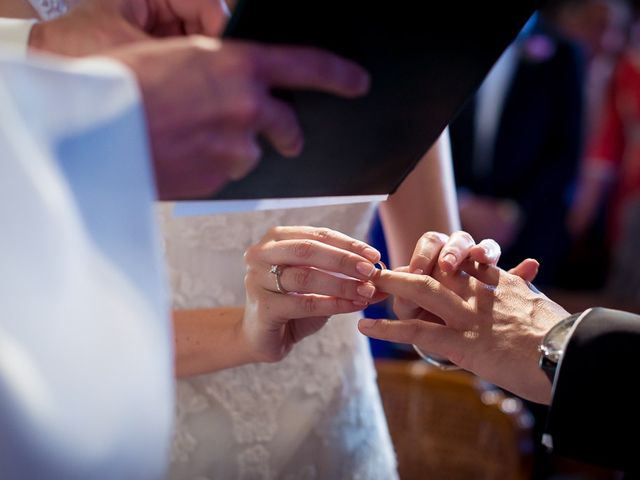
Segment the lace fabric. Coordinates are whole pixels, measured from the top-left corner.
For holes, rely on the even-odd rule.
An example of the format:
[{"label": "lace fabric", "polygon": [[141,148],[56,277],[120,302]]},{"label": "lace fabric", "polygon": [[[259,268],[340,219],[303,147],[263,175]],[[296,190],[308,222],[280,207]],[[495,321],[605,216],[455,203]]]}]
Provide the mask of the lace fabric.
[{"label": "lace fabric", "polygon": [[[208,375],[203,375],[178,382],[176,425],[172,454],[171,479],[230,479],[392,479],[397,477],[394,457],[375,381],[375,373],[366,339],[357,332],[356,323],[359,314],[334,316],[321,331],[296,345],[289,356],[280,363],[248,365]],[[330,227],[358,238],[364,238],[368,229],[373,209],[371,204],[309,208],[192,218],[172,218],[169,204],[161,207],[165,236],[165,244],[176,308],[195,308],[242,304],[244,299],[242,254],[247,247],[260,240],[270,227],[278,225],[310,225]]]}]

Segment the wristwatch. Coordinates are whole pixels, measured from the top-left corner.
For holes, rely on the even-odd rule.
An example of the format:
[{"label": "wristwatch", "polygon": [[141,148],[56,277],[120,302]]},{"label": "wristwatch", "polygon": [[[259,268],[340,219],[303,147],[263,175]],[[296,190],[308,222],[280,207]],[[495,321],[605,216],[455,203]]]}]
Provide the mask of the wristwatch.
[{"label": "wristwatch", "polygon": [[461,369],[457,365],[450,361],[446,359],[438,357],[422,351],[418,346],[414,344],[413,347],[418,354],[425,362],[442,370],[457,370]]},{"label": "wristwatch", "polygon": [[575,327],[578,322],[589,310],[574,314],[560,321],[549,330],[543,339],[539,349],[540,355],[539,366],[545,373],[552,383],[554,382],[556,370]]}]

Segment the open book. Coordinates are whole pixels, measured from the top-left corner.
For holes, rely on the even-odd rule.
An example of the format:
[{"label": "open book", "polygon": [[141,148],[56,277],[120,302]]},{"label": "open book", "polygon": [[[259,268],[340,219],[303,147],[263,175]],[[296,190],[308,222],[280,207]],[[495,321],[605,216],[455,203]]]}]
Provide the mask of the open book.
[{"label": "open book", "polygon": [[317,197],[336,197],[353,196],[387,195],[395,190],[479,86],[492,66],[530,17],[539,2],[532,0],[505,2],[494,0],[406,0],[398,2],[378,2],[370,0],[240,0],[225,34],[229,37],[272,43],[315,46],[328,49],[358,62],[371,73],[372,87],[368,97],[356,100],[347,100],[315,92],[282,92],[283,97],[293,105],[300,119],[305,135],[305,149],[298,158],[288,160],[266,145],[264,157],[256,170],[242,180],[233,182],[216,195],[216,199],[233,200]]}]

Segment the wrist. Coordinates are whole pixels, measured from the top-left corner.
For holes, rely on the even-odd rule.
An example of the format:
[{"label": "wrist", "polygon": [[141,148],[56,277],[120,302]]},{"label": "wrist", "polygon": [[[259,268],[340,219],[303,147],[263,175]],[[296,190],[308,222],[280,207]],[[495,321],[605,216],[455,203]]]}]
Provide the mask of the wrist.
[{"label": "wrist", "polygon": [[178,310],[173,312],[176,367],[177,377],[184,377],[209,373],[246,364],[252,361],[245,343],[245,338],[238,326],[243,316],[243,309],[239,307],[220,307],[211,309],[189,310]]},{"label": "wrist", "polygon": [[539,360],[539,368],[545,373],[550,385],[550,391],[549,398],[551,399],[553,390],[566,348],[576,327],[584,316],[588,314],[590,310],[570,315],[569,315],[554,324],[545,335],[540,342],[538,349],[540,355]]},{"label": "wrist", "polygon": [[235,344],[235,363],[238,365],[257,363],[261,361],[254,346],[246,327],[246,322],[245,318],[246,314],[245,309],[242,309],[240,314],[237,319],[232,330],[232,337],[231,341],[234,346]]}]

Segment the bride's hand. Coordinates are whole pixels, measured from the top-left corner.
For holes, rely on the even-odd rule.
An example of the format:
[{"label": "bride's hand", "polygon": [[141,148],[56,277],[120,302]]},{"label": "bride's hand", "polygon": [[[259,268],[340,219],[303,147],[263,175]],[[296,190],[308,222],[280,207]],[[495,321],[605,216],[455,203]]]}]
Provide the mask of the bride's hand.
[{"label": "bride's hand", "polygon": [[[245,254],[247,270],[245,279],[246,293],[246,305],[242,325],[243,335],[258,362],[273,362],[284,358],[296,342],[318,331],[332,315],[362,310],[368,303],[382,298],[369,280],[376,271],[374,263],[380,259],[380,253],[366,244],[341,233],[325,228],[303,227],[275,227],[268,232],[259,243],[250,247]],[[271,271],[277,265],[282,273],[276,274]]]}]

